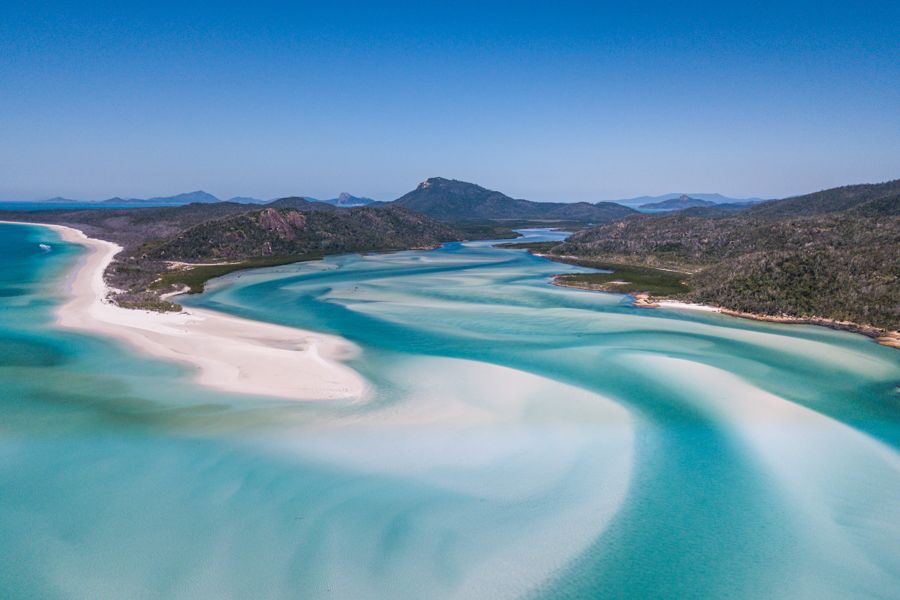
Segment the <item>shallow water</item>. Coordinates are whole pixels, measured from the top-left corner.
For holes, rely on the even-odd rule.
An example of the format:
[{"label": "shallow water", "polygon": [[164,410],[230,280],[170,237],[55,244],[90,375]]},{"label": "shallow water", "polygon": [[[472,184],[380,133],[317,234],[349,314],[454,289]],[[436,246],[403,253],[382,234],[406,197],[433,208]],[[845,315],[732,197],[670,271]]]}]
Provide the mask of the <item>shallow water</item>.
[{"label": "shallow water", "polygon": [[[112,342],[54,329],[51,318],[61,280],[80,252],[45,229],[0,225],[0,401],[0,555],[0,585],[5,597],[297,598],[892,597],[900,585],[900,353],[855,335],[814,327],[756,323],[708,313],[632,308],[627,298],[548,286],[550,275],[579,269],[483,243],[451,244],[437,251],[345,256],[227,276],[184,302],[262,320],[343,335],[363,348],[351,364],[370,381],[370,396],[358,402],[291,402],[213,393],[189,384],[183,368],[138,356]],[[543,231],[529,234],[536,239],[559,234]]]}]

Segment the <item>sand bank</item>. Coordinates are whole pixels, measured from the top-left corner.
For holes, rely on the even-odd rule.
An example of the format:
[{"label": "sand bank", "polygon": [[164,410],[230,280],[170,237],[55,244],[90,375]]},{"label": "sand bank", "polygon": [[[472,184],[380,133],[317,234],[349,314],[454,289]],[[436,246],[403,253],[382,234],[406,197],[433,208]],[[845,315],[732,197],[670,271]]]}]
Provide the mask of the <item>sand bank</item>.
[{"label": "sand bank", "polygon": [[658,308],[718,313],[734,317],[775,323],[813,325],[860,334],[871,338],[881,345],[900,349],[900,332],[881,329],[877,327],[819,317],[796,317],[783,315],[779,316],[738,311],[706,304],[690,303],[674,300],[657,299],[645,293],[627,293],[605,288],[611,282],[600,284],[573,285],[565,282],[558,275],[551,278],[551,285],[607,293],[629,295],[634,298],[632,306],[639,308]]},{"label": "sand bank", "polygon": [[877,327],[862,325],[853,322],[817,317],[800,317],[769,315],[739,311],[709,305],[689,303],[669,300],[661,300],[650,306],[661,308],[678,309],[720,313],[725,315],[753,320],[786,324],[814,325],[861,334],[874,339],[882,345],[896,348],[900,348],[900,332],[883,330]]},{"label": "sand bank", "polygon": [[195,382],[224,391],[305,400],[357,398],[364,394],[366,386],[363,377],[339,361],[354,355],[359,350],[353,344],[339,337],[240,318],[208,310],[191,308],[178,313],[162,313],[121,308],[107,300],[109,290],[103,278],[104,270],[122,248],[116,244],[87,237],[81,231],[64,226],[42,225],[58,232],[65,241],[85,246],[88,250],[72,274],[68,285],[69,297],[58,309],[58,322],[61,326],[117,338],[150,355],[183,363],[195,369]]},{"label": "sand bank", "polygon": [[656,302],[656,307],[663,308],[685,310],[692,310],[704,312],[722,312],[719,308],[712,306],[694,303],[689,303],[671,300],[660,300]]}]

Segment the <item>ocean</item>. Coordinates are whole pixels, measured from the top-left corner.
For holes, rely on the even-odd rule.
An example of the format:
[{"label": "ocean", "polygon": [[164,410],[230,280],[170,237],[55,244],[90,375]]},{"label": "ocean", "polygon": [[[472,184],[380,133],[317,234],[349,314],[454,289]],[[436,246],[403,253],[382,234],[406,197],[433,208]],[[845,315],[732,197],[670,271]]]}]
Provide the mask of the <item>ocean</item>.
[{"label": "ocean", "polygon": [[[632,308],[629,297],[554,287],[548,283],[553,274],[581,270],[487,242],[451,243],[437,250],[329,257],[322,261],[240,272],[210,282],[204,294],[182,298],[184,304],[346,337],[362,349],[348,363],[366,378],[371,390],[362,400],[298,402],[217,392],[192,384],[188,367],[147,358],[113,340],[58,330],[52,316],[80,250],[40,226],[0,225],[0,588],[3,598],[721,598],[824,598],[892,597],[900,585],[900,353],[858,335],[821,328],[746,321],[709,312]],[[533,230],[529,239],[560,239],[561,232]]]}]

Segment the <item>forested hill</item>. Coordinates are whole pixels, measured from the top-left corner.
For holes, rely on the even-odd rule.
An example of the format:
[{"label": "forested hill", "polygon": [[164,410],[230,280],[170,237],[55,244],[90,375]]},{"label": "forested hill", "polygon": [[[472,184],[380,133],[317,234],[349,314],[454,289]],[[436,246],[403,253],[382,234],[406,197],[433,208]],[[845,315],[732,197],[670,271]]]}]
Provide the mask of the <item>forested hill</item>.
[{"label": "forested hill", "polygon": [[504,194],[471,183],[434,177],[424,181],[414,190],[395,200],[392,204],[404,207],[445,222],[454,222],[470,220],[512,220],[555,221],[575,221],[596,224],[609,223],[636,213],[633,209],[611,202],[592,204],[585,202],[572,203],[540,202],[512,198]]},{"label": "forested hill", "polygon": [[[430,218],[396,206],[340,208],[299,198],[287,198],[264,206],[229,203],[195,204],[173,207],[114,209],[58,210],[35,212],[0,212],[0,220],[35,221],[73,226],[94,237],[115,242],[125,247],[106,272],[106,280],[118,291],[115,299],[124,306],[168,310],[176,307],[160,299],[160,295],[186,285],[198,291],[206,279],[242,268],[280,264],[342,252],[382,251],[434,247],[444,242],[461,239],[463,234]],[[215,266],[193,266],[182,263],[220,263]]]},{"label": "forested hill", "polygon": [[203,222],[187,229],[143,252],[149,258],[163,260],[194,261],[232,260],[249,257],[319,253],[323,254],[374,250],[381,251],[439,246],[443,242],[459,239],[459,234],[448,227],[416,213],[399,207],[368,208],[368,206],[334,211],[267,208]]},{"label": "forested hill", "polygon": [[747,210],[746,216],[753,218],[764,218],[773,219],[819,215],[857,209],[872,216],[896,214],[900,205],[900,179],[878,184],[865,184],[845,186],[753,206]]},{"label": "forested hill", "polygon": [[617,263],[671,268],[685,271],[691,291],[681,295],[685,299],[752,313],[845,320],[892,330],[900,330],[900,180],[885,183],[848,186],[758,205],[734,214],[708,209],[694,209],[671,214],[641,215],[573,235],[567,242],[552,249],[552,254],[595,258]]},{"label": "forested hill", "polygon": [[202,222],[244,212],[261,210],[259,206],[226,202],[160,207],[122,208],[58,209],[35,212],[0,211],[0,219],[15,221],[36,221],[73,226],[91,236],[115,242],[127,248],[173,236],[187,228]]}]

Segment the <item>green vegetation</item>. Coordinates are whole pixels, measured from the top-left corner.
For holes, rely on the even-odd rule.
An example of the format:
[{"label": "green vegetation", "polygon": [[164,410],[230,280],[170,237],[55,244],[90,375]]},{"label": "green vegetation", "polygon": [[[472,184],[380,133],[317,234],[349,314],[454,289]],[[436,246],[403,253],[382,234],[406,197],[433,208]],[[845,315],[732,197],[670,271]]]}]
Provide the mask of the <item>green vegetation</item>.
[{"label": "green vegetation", "polygon": [[617,223],[578,233],[549,251],[564,260],[573,256],[603,264],[612,263],[670,268],[690,273],[686,283],[689,289],[671,294],[683,300],[710,304],[738,311],[769,316],[842,320],[889,330],[900,330],[900,180],[882,184],[849,186],[755,206],[737,213],[711,209],[690,209],[673,214],[635,216]]},{"label": "green vegetation", "polygon": [[560,285],[629,294],[644,293],[654,297],[663,297],[687,293],[690,289],[685,282],[687,274],[648,267],[628,265],[589,260],[564,260],[567,262],[581,266],[605,270],[611,272],[566,274],[557,276],[555,282]]},{"label": "green vegetation", "polygon": [[579,273],[558,275],[554,280],[556,284],[570,287],[630,294],[645,293],[651,296],[668,296],[687,293],[689,288],[685,281],[690,275],[689,273],[644,266],[624,264],[593,258],[577,258],[565,256],[556,256],[549,254],[553,249],[559,246],[559,242],[514,242],[497,244],[497,248],[524,249],[536,254],[544,255],[556,261],[606,271],[598,273]]},{"label": "green vegetation", "polygon": [[269,267],[321,259],[325,255],[319,254],[308,254],[296,256],[257,257],[238,262],[213,265],[202,265],[184,268],[164,273],[151,287],[168,289],[186,286],[189,294],[203,293],[207,281],[236,271],[255,268]]},{"label": "green vegetation", "polygon": [[501,224],[495,221],[485,220],[464,220],[451,223],[454,230],[458,231],[464,239],[472,240],[491,239],[513,239],[519,237],[519,234],[513,230],[513,228],[505,224]]},{"label": "green vegetation", "polygon": [[[55,210],[40,213],[41,221],[73,226],[91,236],[115,242],[124,247],[104,274],[106,280],[116,291],[113,299],[122,306],[159,311],[178,310],[178,305],[163,300],[162,296],[186,286],[194,293],[201,291],[208,280],[240,269],[263,267],[319,258],[327,254],[389,251],[435,247],[444,242],[463,239],[463,234],[446,225],[398,206],[385,205],[344,209],[299,198],[286,198],[264,206],[229,203],[192,204],[183,206],[121,209]],[[32,221],[36,214],[24,212],[4,212],[0,219]],[[190,266],[175,270],[172,263],[216,263]]]},{"label": "green vegetation", "polygon": [[494,245],[499,248],[516,249],[524,249],[536,254],[542,254],[550,252],[555,247],[559,245],[559,242],[506,242]]},{"label": "green vegetation", "polygon": [[[599,223],[607,223],[577,232],[563,243],[508,243],[500,247],[526,249],[564,262],[613,271],[608,273],[567,274],[557,279],[560,284],[631,293],[642,292],[764,315],[842,320],[889,330],[900,330],[900,180],[880,184],[847,186],[744,208],[717,206],[685,209],[674,213],[647,215],[612,203],[540,203],[520,200],[468,183],[433,177],[395,202],[348,210],[300,198],[285,198],[265,206],[225,203],[130,209],[54,210],[40,213],[41,221],[74,226],[91,236],[113,241],[125,247],[104,275],[123,306],[171,311],[178,306],[160,299],[160,295],[185,286],[198,293],[209,279],[242,269],[284,264],[336,253],[430,248],[450,240],[515,238],[514,228],[549,226],[575,230]],[[3,212],[1,219],[31,221],[35,213]],[[171,270],[172,262],[213,262],[218,264]]]},{"label": "green vegetation", "polygon": [[125,308],[158,312],[177,312],[182,310],[181,305],[163,300],[150,298],[141,300],[118,300],[119,306]]},{"label": "green vegetation", "polygon": [[442,242],[460,239],[459,232],[419,214],[397,207],[361,208],[305,211],[287,208],[268,208],[202,222],[178,233],[143,252],[152,260],[196,262],[239,261],[254,257],[293,256],[311,254],[330,254],[350,252],[394,250],[439,246]]}]

